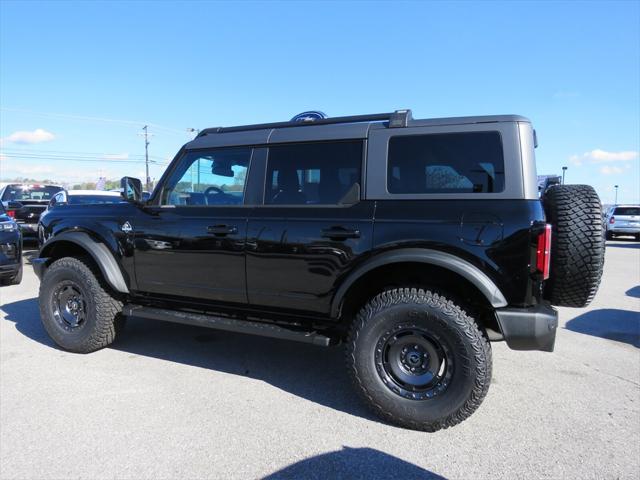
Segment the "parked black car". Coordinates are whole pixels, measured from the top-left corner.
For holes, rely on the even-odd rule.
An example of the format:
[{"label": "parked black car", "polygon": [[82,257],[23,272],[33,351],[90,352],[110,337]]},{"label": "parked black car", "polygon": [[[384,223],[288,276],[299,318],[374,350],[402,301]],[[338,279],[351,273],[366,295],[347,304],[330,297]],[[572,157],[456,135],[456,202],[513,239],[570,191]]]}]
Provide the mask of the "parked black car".
[{"label": "parked black car", "polygon": [[120,333],[125,317],[138,317],[218,328],[323,345],[345,344],[347,370],[364,401],[383,418],[405,427],[432,431],[458,424],[477,409],[489,389],[492,367],[491,342],[504,340],[511,349],[553,351],[558,314],[550,305],[587,306],[597,291],[604,259],[604,242],[599,199],[592,187],[581,185],[553,185],[538,194],[532,125],[528,119],[515,115],[414,120],[409,110],[391,113],[326,119],[304,114],[296,121],[205,130],[180,150],[146,203],[142,201],[140,180],[123,178],[124,205],[64,206],[50,211],[42,221],[45,242],[33,265],[42,282],[39,301],[43,326],[58,345],[73,352],[90,352],[110,344]]},{"label": "parked black car", "polygon": [[22,234],[17,224],[12,217],[7,214],[2,203],[0,203],[0,285],[10,285],[19,284],[22,279],[23,268],[22,263]]},{"label": "parked black car", "polygon": [[[15,219],[23,233],[25,238],[36,238],[38,233],[38,222],[41,214],[46,209],[49,202],[56,193],[64,189],[60,186],[48,185],[26,184],[9,184],[0,189],[0,200],[9,214]],[[8,202],[18,202],[22,206],[17,209],[11,207]]]}]

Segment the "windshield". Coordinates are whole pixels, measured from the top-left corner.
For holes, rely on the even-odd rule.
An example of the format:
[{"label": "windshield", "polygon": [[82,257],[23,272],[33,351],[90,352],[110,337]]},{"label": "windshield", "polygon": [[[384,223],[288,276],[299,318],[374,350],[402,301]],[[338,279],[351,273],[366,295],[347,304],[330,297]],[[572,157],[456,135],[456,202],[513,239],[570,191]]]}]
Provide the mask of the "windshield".
[{"label": "windshield", "polygon": [[613,215],[620,216],[636,216],[640,215],[640,207],[617,207],[614,211]]},{"label": "windshield", "polygon": [[6,188],[2,197],[2,201],[14,201],[35,200],[48,201],[58,192],[62,190],[62,187],[51,186],[29,185],[8,185]]},{"label": "windshield", "polygon": [[68,203],[76,205],[83,204],[105,204],[120,203],[125,201],[121,196],[101,195],[98,194],[94,195],[68,195]]}]

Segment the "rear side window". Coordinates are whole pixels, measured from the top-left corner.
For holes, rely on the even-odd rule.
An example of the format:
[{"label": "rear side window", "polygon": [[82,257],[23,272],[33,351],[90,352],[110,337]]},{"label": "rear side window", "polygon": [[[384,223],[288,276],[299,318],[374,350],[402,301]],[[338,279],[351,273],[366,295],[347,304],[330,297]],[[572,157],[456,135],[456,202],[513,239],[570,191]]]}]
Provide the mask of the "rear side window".
[{"label": "rear side window", "polygon": [[351,196],[353,188],[360,184],[362,156],[362,141],[344,141],[342,142],[330,142],[274,146],[269,148],[268,163],[265,190],[265,204],[282,205],[338,205],[344,199]]},{"label": "rear side window", "polygon": [[614,211],[613,215],[622,216],[639,216],[640,214],[640,207],[616,207]]},{"label": "rear side window", "polygon": [[51,186],[29,185],[8,185],[6,188],[2,197],[2,201],[14,201],[37,200],[49,200],[58,192],[62,190],[62,187]]},{"label": "rear side window", "polygon": [[492,193],[504,191],[504,158],[500,134],[496,132],[469,132],[465,133],[435,134],[391,137],[389,141],[387,179],[387,188],[389,193],[404,194],[454,193]]}]

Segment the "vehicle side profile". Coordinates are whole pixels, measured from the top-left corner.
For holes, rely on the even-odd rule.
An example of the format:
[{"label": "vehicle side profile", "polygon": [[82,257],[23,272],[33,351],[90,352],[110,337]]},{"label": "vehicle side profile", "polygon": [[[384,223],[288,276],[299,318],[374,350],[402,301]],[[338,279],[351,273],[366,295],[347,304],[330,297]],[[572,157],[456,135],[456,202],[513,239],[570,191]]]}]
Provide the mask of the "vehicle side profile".
[{"label": "vehicle side profile", "polygon": [[0,285],[13,285],[21,283],[23,271],[22,258],[22,234],[17,224],[13,218],[6,213],[4,205],[0,202]]},{"label": "vehicle side profile", "polygon": [[599,199],[592,187],[581,185],[552,185],[539,194],[535,162],[536,135],[528,118],[512,115],[416,120],[408,109],[391,113],[329,118],[310,112],[288,122],[206,129],[179,151],[147,202],[141,200],[141,181],[126,177],[121,182],[126,203],[106,205],[65,205],[50,211],[41,221],[43,246],[32,264],[41,281],[39,299],[42,324],[59,347],[76,352],[90,352],[107,346],[120,334],[126,317],[155,319],[324,345],[344,345],[347,369],[361,398],[384,420],[409,428],[433,431],[460,423],[478,408],[489,388],[492,368],[491,341],[505,341],[511,349],[553,351],[558,317],[553,305],[584,307],[597,292],[604,260],[604,237]]}]

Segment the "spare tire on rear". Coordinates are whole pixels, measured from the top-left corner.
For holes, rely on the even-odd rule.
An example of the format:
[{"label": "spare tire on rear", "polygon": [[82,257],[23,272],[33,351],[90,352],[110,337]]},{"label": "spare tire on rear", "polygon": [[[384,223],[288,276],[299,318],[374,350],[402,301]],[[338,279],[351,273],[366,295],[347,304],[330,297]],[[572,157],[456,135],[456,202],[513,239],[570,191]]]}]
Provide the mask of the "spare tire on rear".
[{"label": "spare tire on rear", "polygon": [[554,185],[547,189],[542,199],[548,223],[552,224],[550,279],[545,284],[544,296],[552,305],[570,307],[585,307],[593,300],[601,280],[604,264],[605,244],[601,202],[593,187],[586,185]]}]

